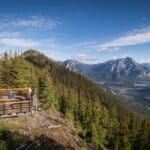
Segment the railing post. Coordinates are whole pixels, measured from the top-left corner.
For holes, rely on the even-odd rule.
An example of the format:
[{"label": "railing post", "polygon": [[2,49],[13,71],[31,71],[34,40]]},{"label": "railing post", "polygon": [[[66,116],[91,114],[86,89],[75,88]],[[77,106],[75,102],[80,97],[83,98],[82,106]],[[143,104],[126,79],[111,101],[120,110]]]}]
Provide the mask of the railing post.
[{"label": "railing post", "polygon": [[3,115],[5,115],[5,102],[3,102]]},{"label": "railing post", "polygon": [[22,113],[22,102],[20,102],[20,113]]},{"label": "railing post", "polygon": [[29,104],[29,112],[31,112],[31,99],[28,104]]}]

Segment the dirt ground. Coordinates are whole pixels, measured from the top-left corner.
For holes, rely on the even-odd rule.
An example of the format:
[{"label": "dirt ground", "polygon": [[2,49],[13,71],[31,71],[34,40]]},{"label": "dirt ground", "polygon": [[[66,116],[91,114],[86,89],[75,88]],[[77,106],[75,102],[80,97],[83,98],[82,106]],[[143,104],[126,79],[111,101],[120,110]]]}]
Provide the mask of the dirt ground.
[{"label": "dirt ground", "polygon": [[2,123],[6,125],[12,132],[18,132],[18,133],[23,135],[28,136],[33,140],[38,136],[44,135],[45,136],[68,148],[67,149],[81,150],[85,150],[89,149],[86,143],[76,134],[75,129],[73,125],[68,125],[63,117],[60,113],[51,111],[42,111],[35,113],[34,111],[32,115],[30,115],[26,114],[26,115],[13,118],[4,118],[0,119],[0,123]]}]

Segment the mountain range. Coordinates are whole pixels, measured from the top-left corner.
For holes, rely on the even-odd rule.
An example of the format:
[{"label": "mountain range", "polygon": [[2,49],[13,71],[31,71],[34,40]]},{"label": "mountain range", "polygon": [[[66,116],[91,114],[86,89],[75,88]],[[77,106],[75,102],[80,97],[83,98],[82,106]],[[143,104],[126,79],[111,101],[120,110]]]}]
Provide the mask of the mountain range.
[{"label": "mountain range", "polygon": [[62,63],[63,66],[71,71],[73,71],[78,72],[95,81],[100,82],[98,81],[105,82],[114,82],[133,81],[138,81],[139,79],[143,80],[147,80],[150,79],[150,64],[140,64],[135,62],[132,58],[128,57],[124,58],[113,60],[108,61],[103,63],[95,64],[86,64],[73,60],[67,60]]}]

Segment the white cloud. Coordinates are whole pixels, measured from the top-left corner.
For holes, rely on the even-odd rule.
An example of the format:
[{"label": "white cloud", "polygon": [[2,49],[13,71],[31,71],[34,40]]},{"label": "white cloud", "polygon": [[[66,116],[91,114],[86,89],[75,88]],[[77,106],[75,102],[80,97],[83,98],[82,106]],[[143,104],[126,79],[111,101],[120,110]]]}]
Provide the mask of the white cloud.
[{"label": "white cloud", "polygon": [[59,23],[60,25],[60,22],[56,20],[52,19],[48,17],[36,16],[32,16],[24,18],[15,17],[5,16],[7,17],[0,18],[1,27],[0,25],[0,27],[1,29],[11,27],[11,28],[14,27],[26,27],[33,28],[48,29],[52,28],[58,25]]},{"label": "white cloud", "polygon": [[18,37],[20,33],[18,32],[0,32],[0,38],[7,38]]},{"label": "white cloud", "polygon": [[18,47],[25,48],[30,48],[38,46],[40,44],[37,42],[32,40],[20,38],[1,38],[0,40],[0,44],[2,44],[6,46]]},{"label": "white cloud", "polygon": [[120,37],[113,40],[112,41],[97,45],[91,46],[94,48],[98,51],[115,51],[119,50],[120,47],[128,46],[137,45],[141,44],[150,43],[150,27],[147,28],[138,30],[134,30],[134,32],[129,34],[125,36]]},{"label": "white cloud", "polygon": [[96,61],[98,59],[96,57],[85,55],[87,54],[79,54],[81,55],[73,56],[72,59],[80,61]]},{"label": "white cloud", "polygon": [[35,17],[33,17],[26,19],[22,20],[22,19],[15,20],[17,21],[13,23],[18,26],[29,27],[27,26],[32,27],[42,28],[45,27],[43,28],[48,27],[50,28],[56,26],[58,23],[58,21],[47,18],[34,16]]},{"label": "white cloud", "polygon": [[[41,51],[51,58],[57,60],[61,59],[62,53],[60,51],[62,50],[62,46],[59,45],[55,40],[56,39],[50,39],[50,38],[48,39],[36,40],[24,38],[18,37],[5,38],[5,36],[4,37],[0,37],[0,54],[4,52],[6,50],[10,49],[14,51],[17,50],[26,51],[24,50],[31,49],[39,50]],[[7,34],[5,35],[10,35],[11,34]],[[6,34],[2,34],[4,35]]]}]

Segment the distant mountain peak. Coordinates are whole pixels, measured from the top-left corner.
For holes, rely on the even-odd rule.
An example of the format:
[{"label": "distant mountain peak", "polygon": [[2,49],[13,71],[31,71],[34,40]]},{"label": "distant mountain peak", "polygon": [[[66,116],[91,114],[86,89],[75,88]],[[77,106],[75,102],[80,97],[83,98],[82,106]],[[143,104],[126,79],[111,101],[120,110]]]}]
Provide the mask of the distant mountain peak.
[{"label": "distant mountain peak", "polygon": [[65,68],[70,70],[71,71],[77,72],[77,65],[81,63],[80,62],[76,60],[70,59],[68,60],[67,60],[62,63]]},{"label": "distant mountain peak", "polygon": [[115,82],[116,81],[133,80],[137,80],[142,79],[149,78],[150,74],[148,70],[148,69],[141,64],[137,63],[130,57],[125,57],[127,58],[122,58],[108,61],[103,63],[90,65],[81,63],[79,61],[73,60],[68,60],[64,62],[63,61],[63,66],[71,71],[74,71],[85,75],[90,78],[94,78],[99,81],[100,80],[108,82],[111,81]]},{"label": "distant mountain peak", "polygon": [[131,57],[127,57],[124,59],[125,63],[136,63]]},{"label": "distant mountain peak", "polygon": [[129,60],[132,61],[134,60],[130,57],[126,57],[125,60]]},{"label": "distant mountain peak", "polygon": [[[130,57],[127,57],[123,58],[115,59],[111,61],[112,63],[116,62],[129,63],[137,63]],[[109,62],[109,61],[108,60],[108,62]]]}]

